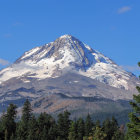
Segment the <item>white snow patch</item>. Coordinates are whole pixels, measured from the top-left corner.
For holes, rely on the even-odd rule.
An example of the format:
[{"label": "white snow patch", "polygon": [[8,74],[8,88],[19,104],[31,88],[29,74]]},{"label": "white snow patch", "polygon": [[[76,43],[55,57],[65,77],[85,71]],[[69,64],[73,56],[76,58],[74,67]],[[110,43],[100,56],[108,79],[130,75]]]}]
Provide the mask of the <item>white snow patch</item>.
[{"label": "white snow patch", "polygon": [[71,36],[67,34],[59,37],[60,39],[67,38],[71,38]]},{"label": "white snow patch", "polygon": [[25,55],[20,59],[23,59],[29,56],[30,56],[36,52],[41,48],[39,47],[35,47],[37,48],[34,48],[31,50],[25,53]]},{"label": "white snow patch", "polygon": [[80,81],[73,81],[74,83],[78,83]]},{"label": "white snow patch", "polygon": [[[66,73],[67,72],[75,70],[76,71],[80,74],[91,78],[99,80],[99,81],[114,87],[121,88],[122,86],[126,89],[128,89],[128,81],[130,77],[131,76],[107,57],[95,50],[94,50],[89,46],[85,44],[85,48],[81,47],[82,48],[76,47],[74,49],[73,45],[76,45],[77,41],[70,40],[71,36],[69,35],[65,35],[60,37],[60,39],[65,38],[68,38],[68,40],[66,39],[65,46],[59,48],[57,52],[51,57],[45,57],[45,56],[50,50],[53,46],[53,41],[50,47],[44,47],[44,50],[34,55],[32,59],[28,60],[21,61],[20,63],[16,64],[13,65],[7,68],[0,71],[0,84],[4,81],[6,81],[14,77],[19,78],[23,76],[27,75],[27,77],[31,77],[38,78],[38,80],[44,79],[49,77],[54,78],[58,77]],[[89,64],[90,64],[88,68],[87,67],[85,71],[79,70],[77,70],[75,66],[71,65],[73,63],[84,65],[83,58],[86,56],[85,60],[88,60]],[[23,59],[35,53],[40,49],[42,49],[42,47],[37,47],[25,53],[25,55],[21,58]],[[29,82],[31,81],[25,79],[23,82]],[[75,83],[77,82],[79,81],[75,81]]]}]

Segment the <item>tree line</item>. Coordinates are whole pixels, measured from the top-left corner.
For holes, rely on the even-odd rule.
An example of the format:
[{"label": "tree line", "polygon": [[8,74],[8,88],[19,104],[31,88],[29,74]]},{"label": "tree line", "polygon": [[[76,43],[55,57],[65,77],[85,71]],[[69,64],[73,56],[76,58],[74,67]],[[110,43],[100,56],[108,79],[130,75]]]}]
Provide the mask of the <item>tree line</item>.
[{"label": "tree line", "polygon": [[58,114],[57,119],[57,121],[50,115],[46,113],[41,113],[37,118],[32,112],[31,105],[29,101],[30,100],[26,100],[23,106],[22,113],[20,120],[16,121],[17,109],[16,105],[12,104],[9,105],[7,109],[6,113],[3,114],[0,119],[0,140],[123,140],[124,138],[124,127],[122,124],[119,128],[117,121],[113,116],[112,119],[107,119],[101,124],[99,120],[95,122],[93,122],[89,114],[87,116],[85,120],[81,118],[80,118],[76,120],[71,120],[70,118],[70,114],[67,110],[62,113]]},{"label": "tree line", "polygon": [[127,124],[128,128],[127,132],[125,132],[125,126],[123,125],[118,125],[117,121],[113,116],[112,119],[107,119],[101,124],[99,120],[95,122],[92,121],[90,114],[87,115],[86,119],[80,118],[76,120],[71,120],[70,118],[70,114],[67,110],[62,113],[58,114],[57,119],[57,121],[50,115],[46,113],[42,113],[37,117],[32,113],[32,109],[29,100],[26,100],[23,106],[21,118],[18,120],[16,120],[17,116],[17,106],[13,104],[10,104],[7,109],[6,113],[3,114],[0,118],[0,140],[140,140],[140,115],[139,117],[137,113],[136,115],[135,109],[139,114],[140,112],[139,104],[140,102],[140,96],[138,96],[134,95],[135,99],[139,101],[139,103],[135,102],[131,102],[131,103],[134,108],[134,112],[133,112],[129,114],[130,120],[131,121]]}]

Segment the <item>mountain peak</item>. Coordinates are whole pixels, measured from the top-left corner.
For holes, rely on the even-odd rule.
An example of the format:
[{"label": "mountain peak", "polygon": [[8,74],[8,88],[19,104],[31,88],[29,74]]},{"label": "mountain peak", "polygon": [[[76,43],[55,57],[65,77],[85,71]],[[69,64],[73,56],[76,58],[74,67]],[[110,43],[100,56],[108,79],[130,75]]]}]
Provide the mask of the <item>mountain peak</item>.
[{"label": "mountain peak", "polygon": [[[11,102],[20,106],[22,105],[23,101],[27,98],[33,101],[32,105],[36,111],[46,111],[54,113],[66,108],[71,109],[75,112],[77,108],[81,111],[81,107],[85,107],[83,111],[85,112],[89,106],[89,101],[93,106],[91,110],[93,113],[98,110],[95,107],[99,108],[108,103],[110,108],[110,103],[113,103],[113,109],[115,104],[111,100],[117,101],[117,110],[122,104],[122,100],[129,100],[133,98],[133,93],[137,93],[135,89],[136,85],[140,85],[140,83],[136,77],[125,71],[111,60],[107,57],[83,43],[74,37],[70,35],[63,35],[52,42],[39,47],[34,48],[24,53],[15,63],[8,67],[0,71],[0,98],[1,106],[0,112],[6,108],[9,102]],[[99,107],[98,107],[98,103],[104,103]],[[118,104],[119,100],[121,101],[119,107]],[[125,107],[123,101],[123,105],[125,109]]]},{"label": "mountain peak", "polygon": [[66,38],[70,38],[74,36],[67,34],[64,35],[60,36],[59,38],[61,39]]},{"label": "mountain peak", "polygon": [[75,72],[84,76],[92,78],[109,85],[114,87],[127,89],[132,88],[128,85],[128,81],[131,77],[131,75],[122,69],[111,60],[107,57],[83,43],[74,37],[66,34],[58,38],[53,42],[47,44],[40,47],[33,48],[33,49],[26,52],[11,66],[1,71],[0,72],[0,83],[1,83],[15,77],[19,78],[24,77],[42,79],[59,77],[66,73],[73,72]]},{"label": "mountain peak", "polygon": [[[67,34],[66,34],[64,35],[63,35],[56,39],[55,41],[56,41],[60,40],[58,41],[63,40],[66,42],[68,41],[75,42],[79,42],[81,44],[83,43],[75,37],[71,35]],[[61,43],[62,43],[62,42],[61,41]]]},{"label": "mountain peak", "polygon": [[77,38],[71,35],[67,34],[61,36],[57,39],[67,39],[78,40]]}]

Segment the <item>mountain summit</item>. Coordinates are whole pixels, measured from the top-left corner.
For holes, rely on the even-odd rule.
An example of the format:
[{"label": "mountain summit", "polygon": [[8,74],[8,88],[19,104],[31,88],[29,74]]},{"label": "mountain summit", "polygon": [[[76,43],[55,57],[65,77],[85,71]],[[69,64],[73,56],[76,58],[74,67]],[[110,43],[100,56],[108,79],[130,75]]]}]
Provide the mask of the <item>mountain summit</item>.
[{"label": "mountain summit", "polygon": [[[0,72],[0,82],[1,84],[6,81],[12,78],[16,78],[27,77],[25,78],[24,78],[23,82],[30,82],[29,77],[32,78],[43,79],[51,77],[51,78],[55,78],[67,73],[72,72],[94,79],[111,86],[113,87],[120,88],[127,90],[131,90],[135,89],[135,82],[133,82],[137,79],[132,74],[125,71],[111,60],[107,57],[83,43],[74,37],[70,35],[64,35],[52,42],[44,45],[40,47],[33,48],[33,49],[24,53],[14,64]],[[24,80],[27,78],[28,76],[28,80]]]},{"label": "mountain summit", "polygon": [[26,52],[17,60],[10,66],[0,71],[0,113],[7,107],[9,103],[13,103],[20,107],[22,106],[24,101],[28,98],[31,102],[33,109],[35,113],[45,112],[49,113],[56,114],[66,109],[72,112],[75,116],[86,115],[89,111],[95,115],[95,113],[101,113],[106,111],[106,113],[113,113],[128,112],[129,108],[128,101],[132,99],[134,93],[136,93],[135,88],[137,84],[140,84],[139,80],[132,74],[125,71],[111,60],[107,57],[83,43],[74,37],[70,35],[65,35],[60,37],[53,42],[44,45],[40,47],[33,48],[33,49]]}]

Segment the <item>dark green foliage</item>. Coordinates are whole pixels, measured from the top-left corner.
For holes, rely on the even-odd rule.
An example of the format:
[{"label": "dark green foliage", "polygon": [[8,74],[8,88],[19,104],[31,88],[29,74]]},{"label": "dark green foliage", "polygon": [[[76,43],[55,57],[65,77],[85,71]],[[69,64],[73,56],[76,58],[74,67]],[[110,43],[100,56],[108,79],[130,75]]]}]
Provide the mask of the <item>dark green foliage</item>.
[{"label": "dark green foliage", "polygon": [[28,124],[28,123],[32,116],[32,112],[31,105],[28,99],[27,99],[24,104],[23,107],[22,111],[22,115],[21,119],[27,126]]},{"label": "dark green foliage", "polygon": [[[12,104],[11,103],[7,109],[7,112],[2,115],[0,119],[0,140],[124,140],[125,131],[124,130],[124,125],[118,126],[117,120],[113,117],[111,118],[113,119],[106,119],[103,123],[102,125],[98,119],[95,124],[88,113],[87,117],[84,121],[82,118],[78,118],[80,119],[74,121],[70,119],[70,114],[67,110],[63,113],[59,113],[57,121],[50,115],[46,113],[42,113],[37,117],[35,117],[32,113],[31,105],[29,101],[27,100],[24,104],[22,111],[22,115],[20,120],[16,122],[16,120],[15,122],[17,110],[16,112],[16,106]],[[131,140],[127,135],[126,139]],[[134,137],[133,140],[135,140]]]},{"label": "dark green foliage", "polygon": [[57,127],[55,123],[50,127],[48,134],[49,140],[55,140],[57,137]]},{"label": "dark green foliage", "polygon": [[92,133],[92,129],[94,125],[89,114],[88,114],[85,121],[85,136],[89,136],[90,133]]},{"label": "dark green foliage", "polygon": [[37,121],[35,117],[36,116],[32,116],[32,117],[29,123],[28,131],[28,135],[27,140],[38,140],[38,126]]},{"label": "dark green foliage", "polygon": [[127,124],[128,130],[128,135],[130,140],[132,139],[133,140],[140,140],[140,94],[136,96],[135,94],[134,97],[135,102],[130,102],[130,103],[134,110],[134,112],[131,112],[129,115],[130,121],[131,122]]},{"label": "dark green foliage", "polygon": [[[136,95],[133,95],[133,97],[134,101],[132,102],[130,102],[131,107],[132,106],[133,110],[134,111],[129,114],[130,123],[127,124],[128,130],[127,134],[127,138],[130,140],[140,140],[140,94]],[[140,87],[136,86],[138,87],[136,87],[139,93],[140,93]],[[140,68],[140,61],[138,64]]]},{"label": "dark green foliage", "polygon": [[95,124],[97,127],[100,127],[100,121],[98,119]]},{"label": "dark green foliage", "polygon": [[111,126],[112,128],[111,124],[112,125],[110,120],[108,119],[106,119],[103,123],[103,129],[107,136],[106,135],[106,140],[111,140],[112,136],[112,130]]},{"label": "dark green foliage", "polygon": [[82,118],[79,118],[77,122],[77,140],[80,140],[84,137],[85,133],[85,127],[84,124],[85,126],[84,121]]},{"label": "dark green foliage", "polygon": [[64,140],[62,139],[67,140],[68,139],[68,135],[69,131],[70,123],[71,122],[69,118],[70,117],[70,113],[67,111],[65,111],[62,115],[62,113],[58,115],[57,128],[57,132],[59,139]]},{"label": "dark green foliage", "polygon": [[112,140],[119,140],[117,139],[122,140],[124,140],[124,131],[125,133],[124,127],[125,129],[124,125],[121,125],[119,129],[119,127],[117,121],[113,116],[111,122],[111,127],[112,131],[111,132],[112,136]]},{"label": "dark green foliage", "polygon": [[112,119],[113,120],[106,119],[103,123],[103,129],[106,135],[106,136],[105,140],[111,140],[112,138],[113,136],[115,140],[116,136],[115,136],[118,131],[119,134],[119,129],[117,121],[113,116]]},{"label": "dark green foliage", "polygon": [[12,104],[10,104],[8,108],[7,107],[7,111],[5,115],[4,113],[1,118],[1,125],[0,129],[1,139],[4,139],[2,138],[9,140],[12,135],[13,135],[14,138],[16,127],[16,122],[15,124],[16,114],[17,113],[16,108],[17,108],[16,105]]},{"label": "dark green foliage", "polygon": [[32,112],[31,105],[28,99],[27,99],[24,104],[23,106],[22,113],[21,121],[19,122],[18,123],[17,128],[16,132],[17,130],[17,139],[19,140],[23,140],[27,139],[29,131],[28,132],[29,128],[29,124],[32,117]]},{"label": "dark green foliage", "polygon": [[138,62],[138,66],[140,67],[140,62]]},{"label": "dark green foliage", "polygon": [[122,132],[118,129],[114,132],[114,135],[113,135],[111,140],[124,140],[124,133],[120,133]]},{"label": "dark green foliage", "polygon": [[107,136],[105,132],[101,129],[103,128],[101,128],[97,126],[96,126],[94,130],[93,136],[93,140],[105,140]]},{"label": "dark green foliage", "polygon": [[38,118],[37,123],[38,121],[38,134],[39,138],[44,139],[44,138],[48,139],[52,139],[52,135],[56,134],[54,132],[55,127],[54,129],[55,124],[55,120],[49,115],[45,113],[41,113],[39,117]]},{"label": "dark green foliage", "polygon": [[70,126],[69,131],[68,140],[76,140],[77,138],[77,131],[76,122],[72,121]]}]

